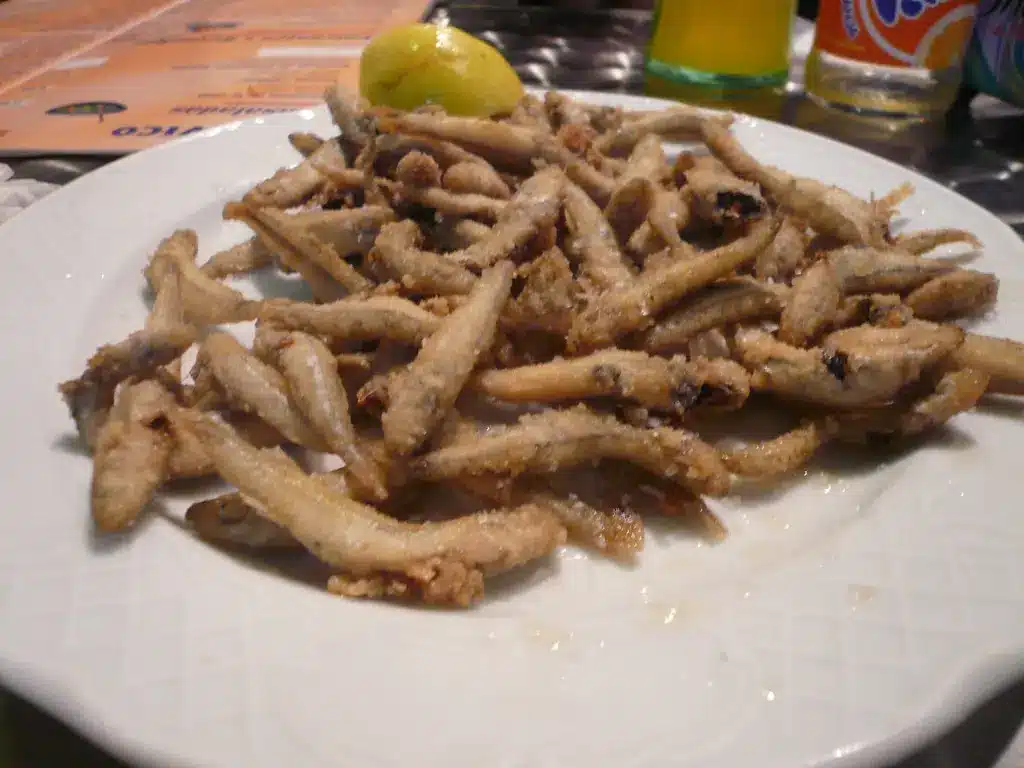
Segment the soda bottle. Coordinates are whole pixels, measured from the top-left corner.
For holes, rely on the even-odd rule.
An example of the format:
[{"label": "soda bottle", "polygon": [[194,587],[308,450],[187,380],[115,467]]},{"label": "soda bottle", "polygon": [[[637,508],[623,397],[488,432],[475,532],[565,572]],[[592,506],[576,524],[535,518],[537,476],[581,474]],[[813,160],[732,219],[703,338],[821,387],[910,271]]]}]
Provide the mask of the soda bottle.
[{"label": "soda bottle", "polygon": [[945,112],[955,99],[962,75],[963,56],[971,32],[977,4],[976,0],[821,0],[814,45],[805,68],[806,87],[810,96],[819,102],[863,113],[893,116],[929,117]]}]

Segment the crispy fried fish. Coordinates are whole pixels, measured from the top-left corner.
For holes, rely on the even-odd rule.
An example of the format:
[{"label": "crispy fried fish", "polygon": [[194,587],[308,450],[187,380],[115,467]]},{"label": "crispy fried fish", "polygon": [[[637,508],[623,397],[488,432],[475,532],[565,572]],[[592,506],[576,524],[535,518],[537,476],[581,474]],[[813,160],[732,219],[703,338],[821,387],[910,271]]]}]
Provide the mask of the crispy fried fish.
[{"label": "crispy fried fish", "polygon": [[304,204],[312,198],[328,184],[328,178],[321,169],[325,167],[345,169],[345,160],[338,142],[333,139],[323,142],[296,166],[289,168],[282,168],[269,178],[260,183],[245,195],[245,201],[257,207],[270,207],[285,209]]},{"label": "crispy fried fish", "polygon": [[391,452],[399,456],[409,455],[422,445],[437,426],[444,419],[480,357],[492,344],[501,312],[510,291],[514,267],[511,262],[504,261],[484,272],[465,303],[442,321],[436,332],[425,340],[417,356],[409,366],[400,372],[388,387],[389,403],[382,419],[385,443]]},{"label": "crispy fried fish", "polygon": [[674,260],[659,268],[647,270],[629,284],[608,292],[578,315],[569,337],[570,348],[578,352],[594,350],[609,346],[626,333],[646,329],[655,323],[655,317],[676,301],[731,273],[741,266],[755,259],[757,255],[771,240],[778,225],[773,218],[767,217],[754,224],[747,235],[717,249],[701,253],[695,257]]},{"label": "crispy fried fish", "polygon": [[621,562],[631,562],[644,547],[645,529],[642,516],[616,499],[610,504],[608,499],[584,499],[571,488],[600,485],[600,480],[593,475],[579,476],[563,473],[556,477],[509,483],[498,478],[462,476],[456,480],[459,487],[491,504],[511,505],[534,504],[551,512],[565,527],[570,542],[594,551]]},{"label": "crispy fried fish", "polygon": [[787,286],[780,284],[770,284],[744,277],[716,281],[695,295],[677,309],[660,318],[657,323],[642,335],[641,347],[656,354],[677,353],[685,349],[691,340],[712,329],[739,323],[774,319],[778,317],[790,292]]},{"label": "crispy fried fish", "polygon": [[129,385],[121,392],[113,411],[100,430],[96,441],[91,489],[91,508],[94,521],[101,530],[109,532],[124,530],[132,526],[165,479],[173,443],[168,431],[167,412],[174,404],[173,397],[154,380]]},{"label": "crispy fried fish", "polygon": [[796,280],[780,316],[778,336],[783,342],[796,346],[805,346],[812,343],[831,326],[838,312],[843,293],[842,281],[835,268],[827,259],[814,264]]},{"label": "crispy fried fish", "polygon": [[621,251],[614,232],[604,214],[588,195],[576,185],[570,182],[564,187],[566,226],[575,239],[575,244],[581,263],[581,276],[598,290],[605,290],[630,282],[634,275]]},{"label": "crispy fried fish", "polygon": [[491,166],[475,162],[460,162],[452,165],[445,170],[441,182],[441,186],[450,192],[460,194],[475,194],[497,199],[508,200],[512,195],[509,186]]},{"label": "crispy fried fish", "polygon": [[810,421],[776,438],[728,450],[722,451],[722,460],[731,472],[741,477],[761,479],[774,477],[792,472],[805,465],[814,454],[830,440],[832,434],[825,423]]},{"label": "crispy fried fish", "polygon": [[900,328],[881,328],[861,326],[831,333],[825,340],[822,348],[800,349],[786,344],[759,330],[743,329],[736,334],[736,348],[740,361],[753,372],[752,388],[771,391],[788,398],[839,408],[853,408],[887,403],[904,387],[918,380],[923,373],[946,359],[963,341],[963,331],[955,326],[942,326],[916,321]]},{"label": "crispy fried fish", "polygon": [[287,382],[290,400],[331,451],[341,457],[345,463],[347,475],[360,492],[360,496],[379,501],[385,500],[388,496],[383,471],[361,447],[349,414],[348,399],[334,356],[324,343],[309,334],[292,331],[275,334],[273,356],[277,367]]},{"label": "crispy fried fish", "polygon": [[188,322],[201,326],[250,320],[255,318],[260,302],[249,299],[239,292],[205,275],[196,264],[198,244],[196,233],[190,230],[177,230],[162,242],[147,268],[147,278],[155,291],[159,290],[161,279],[172,267],[178,277],[183,311]]},{"label": "crispy fried fish", "polygon": [[230,399],[247,411],[254,413],[277,430],[290,441],[319,450],[325,449],[324,443],[290,401],[287,381],[278,371],[260,360],[228,333],[220,332],[209,335],[200,348],[199,357],[211,372]]},{"label": "crispy fried fish", "polygon": [[862,442],[870,436],[913,436],[945,424],[956,415],[972,408],[984,394],[990,380],[988,374],[968,368],[948,370],[939,378],[932,391],[907,403],[895,403],[885,408],[838,414],[829,418],[836,424],[833,429],[836,437],[847,442]]},{"label": "crispy fried fish", "polygon": [[677,140],[693,139],[699,137],[704,123],[713,122],[725,128],[732,123],[732,117],[728,115],[710,113],[687,105],[677,105],[657,112],[652,112],[637,119],[624,122],[616,129],[602,135],[595,141],[595,148],[602,153],[613,155],[626,154],[641,140],[647,135],[670,136]]},{"label": "crispy fried fish", "polygon": [[270,266],[273,262],[273,255],[263,244],[259,238],[255,236],[219,252],[210,257],[200,268],[201,272],[208,277],[215,280],[219,280],[230,276],[242,274]]},{"label": "crispy fried fish", "polygon": [[910,293],[906,298],[905,303],[915,316],[921,319],[937,321],[974,315],[990,307],[996,300],[999,283],[998,279],[992,274],[969,270],[958,269],[930,280]]},{"label": "crispy fried fish", "polygon": [[447,257],[464,266],[477,269],[483,269],[511,256],[530,241],[540,230],[554,224],[561,210],[565,175],[555,167],[539,172],[523,183],[501,214],[487,238],[476,243],[463,250],[450,253]]},{"label": "crispy fried fish", "polygon": [[516,476],[525,473],[550,472],[606,458],[613,458],[636,464],[656,474],[697,492],[720,496],[729,489],[728,473],[715,450],[689,432],[669,428],[642,429],[624,424],[609,416],[598,415],[581,406],[564,411],[551,411],[523,416],[515,426],[491,429],[484,435],[465,438],[413,460],[410,467],[414,476],[431,481],[438,481],[466,474],[473,475],[488,473]]},{"label": "crispy fried fish", "polygon": [[153,327],[135,332],[119,343],[101,346],[87,361],[85,370],[78,378],[61,383],[58,388],[69,409],[83,442],[91,449],[96,446],[101,428],[106,421],[114,401],[116,388],[121,382],[133,377],[143,378],[153,375],[159,368],[175,361],[198,339],[198,333],[192,325],[170,325]]},{"label": "crispy fried fish", "polygon": [[429,251],[421,250],[422,234],[414,221],[405,220],[384,226],[367,260],[367,267],[383,278],[396,280],[410,293],[428,296],[443,295],[460,295],[470,293],[477,279],[473,273],[446,257]]},{"label": "crispy fried fish", "polygon": [[569,263],[560,249],[556,247],[548,250],[532,261],[521,265],[517,270],[517,278],[522,284],[521,289],[515,297],[507,303],[501,319],[502,327],[518,330],[531,330],[548,332],[563,337],[569,332],[576,311],[582,300],[580,283],[575,280]]},{"label": "crispy fried fish", "polygon": [[418,345],[439,327],[439,318],[408,300],[393,296],[375,296],[367,298],[352,297],[321,305],[283,300],[266,301],[258,317],[262,321],[287,330],[306,330],[332,339],[358,341],[389,339],[408,344]]},{"label": "crispy fried fish", "polygon": [[904,190],[875,202],[865,201],[841,188],[827,185],[814,179],[795,176],[775,167],[762,164],[745,151],[728,128],[716,121],[705,121],[700,124],[703,140],[715,156],[737,176],[760,185],[779,205],[810,224],[817,232],[835,236],[845,243],[862,246],[886,247],[889,222],[896,204],[907,194]]},{"label": "crispy fried fish", "polygon": [[[261,237],[267,248],[281,257],[282,261],[305,276],[310,272],[307,265],[314,267],[329,276],[351,294],[371,288],[371,283],[342,258],[343,254],[336,249],[333,244],[317,236],[314,229],[295,217],[277,209],[230,205],[225,208],[225,216],[242,219]],[[326,213],[347,215],[348,211]]]},{"label": "crispy fried fish", "polygon": [[957,266],[951,262],[920,257],[894,247],[874,248],[845,247],[829,253],[828,258],[842,283],[844,293],[902,293],[913,290],[934,278],[955,270]]},{"label": "crispy fried fish", "polygon": [[657,410],[681,413],[697,405],[730,403],[736,407],[742,404],[749,392],[748,378],[741,367],[730,361],[722,361],[716,366],[707,361],[688,361],[683,358],[668,359],[628,350],[604,350],[584,357],[554,360],[550,362],[516,368],[485,370],[475,375],[470,384],[473,389],[494,398],[511,402],[559,403],[598,397],[620,398]]},{"label": "crispy fried fish", "polygon": [[795,275],[804,258],[808,240],[804,227],[793,216],[784,216],[778,232],[770,244],[759,254],[755,263],[754,273],[760,280],[788,281]]},{"label": "crispy fried fish", "polygon": [[221,476],[258,504],[254,508],[287,531],[324,562],[346,575],[361,577],[385,577],[406,587],[406,595],[429,603],[467,606],[482,596],[484,575],[510,569],[549,553],[565,539],[564,528],[552,514],[536,506],[474,514],[447,522],[415,524],[400,522],[349,498],[323,479],[306,474],[280,451],[256,449],[237,436],[229,427],[190,411],[180,415],[205,442]]},{"label": "crispy fried fish", "polygon": [[991,378],[988,387],[989,392],[1011,394],[1024,394],[1024,344],[1014,340],[968,333],[962,345],[953,354],[954,364],[959,367],[972,369],[988,374]]},{"label": "crispy fried fish", "polygon": [[942,245],[955,244],[964,244],[979,250],[983,245],[976,236],[964,230],[949,228],[941,228],[902,234],[894,239],[894,245],[902,250],[917,255],[921,255]]},{"label": "crispy fried fish", "polygon": [[685,173],[685,187],[692,212],[697,219],[716,226],[730,225],[758,218],[764,215],[768,207],[757,184],[743,180],[730,173],[722,173],[711,169],[695,167]]}]

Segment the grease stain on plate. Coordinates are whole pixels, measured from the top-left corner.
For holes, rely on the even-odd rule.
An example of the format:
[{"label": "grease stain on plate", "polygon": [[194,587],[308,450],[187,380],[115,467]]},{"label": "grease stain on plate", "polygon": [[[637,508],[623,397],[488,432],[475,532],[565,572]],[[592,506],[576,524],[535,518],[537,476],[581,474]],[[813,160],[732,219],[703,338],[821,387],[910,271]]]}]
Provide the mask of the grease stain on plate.
[{"label": "grease stain on plate", "polygon": [[859,584],[849,584],[847,588],[848,598],[851,610],[854,611],[875,599],[879,592],[879,588],[871,585]]}]

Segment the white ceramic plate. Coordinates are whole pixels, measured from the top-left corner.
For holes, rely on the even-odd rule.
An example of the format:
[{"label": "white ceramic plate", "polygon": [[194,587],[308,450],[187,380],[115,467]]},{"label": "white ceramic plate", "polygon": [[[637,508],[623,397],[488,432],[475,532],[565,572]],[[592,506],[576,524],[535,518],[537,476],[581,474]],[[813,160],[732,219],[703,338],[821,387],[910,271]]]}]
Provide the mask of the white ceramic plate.
[{"label": "white ceramic plate", "polygon": [[[330,131],[325,115],[316,110],[228,126],[122,160],[61,190],[0,229],[5,278],[0,286],[7,374],[3,382],[3,514],[0,520],[0,655],[4,680],[116,751],[146,762],[211,768],[350,765],[532,768],[563,767],[869,765],[906,753],[1024,670],[1024,530],[1018,474],[1024,449],[1023,409],[1015,402],[966,415],[914,451],[885,460],[829,461],[776,492],[732,498],[715,506],[733,533],[720,547],[706,547],[670,526],[654,525],[638,568],[624,569],[568,548],[551,565],[493,587],[486,602],[471,612],[436,612],[342,599],[236,560],[193,539],[165,516],[153,519],[134,535],[113,543],[92,539],[87,508],[90,462],[74,448],[71,425],[54,385],[76,374],[93,348],[141,326],[145,315],[141,269],[157,241],[178,226],[197,229],[205,256],[243,237],[243,228],[221,222],[221,206],[294,157],[285,138],[290,130]],[[815,136],[763,121],[745,120],[736,127],[743,142],[762,159],[870,196],[912,179],[918,192],[904,207],[908,228],[953,225],[974,231],[987,246],[977,266],[1002,278],[1000,309],[982,324],[985,331],[1024,338],[1024,243],[991,215],[949,191],[890,163]],[[186,502],[181,497],[165,502],[167,516],[180,516]],[[649,101],[603,97],[609,103],[650,107]]]}]

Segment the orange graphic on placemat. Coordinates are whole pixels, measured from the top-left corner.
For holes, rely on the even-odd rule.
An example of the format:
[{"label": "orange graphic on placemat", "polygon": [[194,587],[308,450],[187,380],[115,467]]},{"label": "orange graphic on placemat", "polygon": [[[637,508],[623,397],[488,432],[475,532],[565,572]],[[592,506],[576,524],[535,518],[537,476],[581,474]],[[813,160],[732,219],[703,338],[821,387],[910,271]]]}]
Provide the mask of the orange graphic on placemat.
[{"label": "orange graphic on placemat", "polygon": [[954,66],[959,62],[971,31],[977,0],[834,0],[822,3],[817,24],[816,42],[819,48],[836,55],[865,62],[903,67],[923,67],[938,69]]}]

